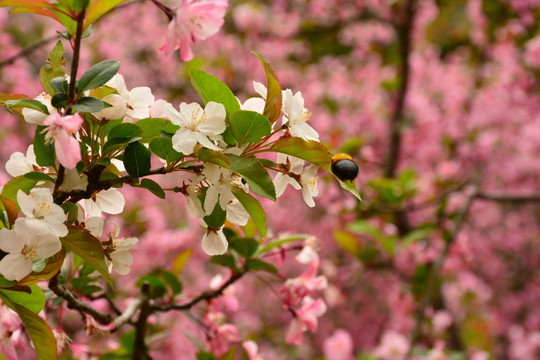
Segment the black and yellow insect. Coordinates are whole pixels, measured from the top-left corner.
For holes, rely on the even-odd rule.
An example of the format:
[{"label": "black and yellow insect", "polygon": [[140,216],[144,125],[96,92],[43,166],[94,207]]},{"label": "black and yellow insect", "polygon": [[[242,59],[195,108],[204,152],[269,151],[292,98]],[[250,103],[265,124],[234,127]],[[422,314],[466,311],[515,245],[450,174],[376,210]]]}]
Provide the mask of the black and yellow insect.
[{"label": "black and yellow insect", "polygon": [[359,169],[357,165],[348,154],[343,153],[339,153],[332,156],[331,163],[331,170],[336,177],[343,181],[349,180],[353,180],[357,177]]}]

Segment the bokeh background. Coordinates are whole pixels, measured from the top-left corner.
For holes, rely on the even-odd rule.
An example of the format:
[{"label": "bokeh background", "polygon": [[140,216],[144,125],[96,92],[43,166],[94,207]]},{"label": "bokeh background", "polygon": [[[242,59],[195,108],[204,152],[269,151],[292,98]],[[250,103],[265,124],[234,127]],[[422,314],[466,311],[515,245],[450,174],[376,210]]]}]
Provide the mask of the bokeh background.
[{"label": "bokeh background", "polygon": [[[321,261],[320,273],[328,277],[328,286],[321,294],[329,308],[315,333],[307,333],[302,346],[284,345],[291,314],[282,309],[278,294],[280,283],[265,275],[251,276],[235,284],[224,309],[228,322],[238,325],[241,338],[256,340],[263,359],[428,359],[540,359],[540,160],[540,85],[540,0],[302,0],[250,1],[230,0],[223,29],[215,36],[194,46],[195,60],[183,64],[176,55],[166,58],[158,49],[164,42],[168,18],[149,1],[130,2],[111,12],[94,26],[92,35],[83,41],[82,69],[104,59],[118,59],[128,87],[149,86],[155,96],[175,104],[199,100],[189,81],[189,69],[197,66],[225,81],[242,102],[254,95],[253,80],[264,82],[264,72],[251,50],[261,53],[274,69],[283,88],[301,92],[312,115],[309,121],[332,152],[348,152],[360,166],[357,184],[364,201],[358,202],[321,171],[316,208],[307,208],[298,192],[288,191],[277,203],[263,202],[272,234],[301,233],[317,235]],[[228,272],[210,263],[200,247],[202,228],[185,213],[183,196],[170,195],[166,202],[138,189],[123,189],[128,207],[124,214],[113,219],[126,232],[142,239],[133,252],[135,260],[130,274],[119,281],[115,299],[127,301],[137,292],[137,278],[162,267],[169,268],[177,255],[189,249],[194,249],[182,275],[185,292],[193,295],[207,288],[214,275]],[[7,9],[0,9],[0,93],[23,93],[33,97],[43,92],[37,74],[58,38],[54,22],[27,14],[8,15]],[[196,347],[187,334],[205,342],[204,333],[196,320],[203,312],[195,308],[191,314],[164,314],[152,320],[150,348],[155,359],[193,359]],[[76,313],[64,313],[64,329],[73,340],[72,350],[64,352],[63,359],[93,359],[122,346],[120,334],[86,337]],[[16,116],[0,110],[0,160],[4,164],[15,150],[25,152],[35,130]],[[292,278],[303,271],[289,255],[282,264]],[[20,359],[35,356],[20,346]],[[10,179],[0,167],[0,184]],[[9,333],[0,331],[0,338],[10,342]],[[180,180],[170,176],[165,180],[173,185]],[[69,44],[64,42],[69,62]],[[248,358],[239,351],[238,359]]]}]

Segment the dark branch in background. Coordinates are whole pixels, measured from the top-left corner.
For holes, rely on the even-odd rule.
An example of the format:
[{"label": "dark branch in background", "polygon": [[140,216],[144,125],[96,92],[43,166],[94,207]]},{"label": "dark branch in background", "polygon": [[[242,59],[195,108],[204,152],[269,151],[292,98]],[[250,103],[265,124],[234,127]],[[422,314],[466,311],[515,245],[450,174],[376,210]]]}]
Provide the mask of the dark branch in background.
[{"label": "dark branch in background", "polygon": [[74,294],[69,291],[65,286],[58,283],[58,274],[50,279],[48,286],[51,291],[58,296],[66,300],[67,306],[70,309],[76,310],[82,315],[86,314],[90,315],[98,322],[102,324],[109,324],[113,320],[112,316],[108,314],[102,313],[98,311],[87,303],[82,302],[76,298]]},{"label": "dark branch in background", "polygon": [[158,311],[163,312],[173,310],[188,310],[194,306],[198,303],[202,301],[207,301],[217,297],[221,296],[225,289],[232,285],[244,275],[246,271],[241,272],[232,274],[230,278],[223,284],[217,289],[211,292],[204,292],[190,301],[184,304],[179,305],[175,304],[159,305],[152,305],[152,311]]},{"label": "dark branch in background", "polygon": [[38,49],[46,45],[51,42],[60,38],[60,35],[57,34],[52,36],[45,38],[30,45],[20,50],[12,56],[4,60],[0,61],[0,68],[13,63],[19,58],[28,56]]},{"label": "dark branch in background", "polygon": [[147,346],[145,340],[147,321],[152,312],[150,304],[150,284],[146,282],[141,285],[140,306],[140,310],[138,319],[135,325],[135,338],[133,350],[132,360],[143,360],[150,359]]},{"label": "dark branch in background", "polygon": [[502,203],[515,204],[522,204],[532,202],[540,202],[540,193],[537,193],[526,195],[498,194],[487,193],[483,192],[479,192],[476,196],[477,199],[498,202]]},{"label": "dark branch in background", "polygon": [[[435,260],[431,265],[424,286],[424,291],[420,300],[416,313],[416,324],[411,337],[410,344],[414,345],[418,340],[421,335],[422,325],[424,321],[426,308],[432,304],[433,300],[438,294],[440,290],[440,286],[437,282],[443,265],[448,255],[451,246],[454,242],[466,221],[468,215],[472,204],[478,195],[479,184],[482,178],[477,177],[472,194],[469,195],[466,201],[459,210],[452,231],[445,230],[443,236],[445,241],[443,249]],[[459,341],[459,336],[453,336],[452,338]],[[459,342],[454,345],[463,346]],[[411,346],[411,351],[414,346]]]},{"label": "dark branch in background", "polygon": [[[388,144],[389,148],[385,163],[385,166],[383,175],[388,178],[395,178],[400,153],[401,145],[403,118],[406,97],[409,86],[410,68],[410,54],[412,46],[412,34],[414,27],[414,18],[415,14],[416,0],[408,0],[404,7],[404,12],[401,19],[396,23],[395,27],[398,37],[400,62],[401,66],[401,82],[394,110],[390,119],[389,140]],[[394,214],[395,218],[394,222],[400,235],[405,235],[411,231],[411,227],[405,211],[396,211]]]}]

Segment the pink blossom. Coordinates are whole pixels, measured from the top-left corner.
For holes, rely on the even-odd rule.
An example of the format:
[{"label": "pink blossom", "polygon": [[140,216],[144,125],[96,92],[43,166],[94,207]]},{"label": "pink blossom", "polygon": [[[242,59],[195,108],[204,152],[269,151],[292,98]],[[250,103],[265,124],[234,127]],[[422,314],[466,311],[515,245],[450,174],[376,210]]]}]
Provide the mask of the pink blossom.
[{"label": "pink blossom", "polygon": [[79,114],[65,116],[61,116],[57,111],[45,118],[44,125],[48,126],[46,130],[47,134],[45,136],[47,142],[54,141],[56,155],[61,165],[72,170],[81,159],[79,143],[72,135],[76,133],[82,125],[83,121]]},{"label": "pink blossom", "polygon": [[323,350],[325,355],[328,360],[348,360],[353,359],[353,340],[350,334],[345,330],[341,329],[337,329],[333,334],[324,341],[323,346]]},{"label": "pink blossom", "polygon": [[295,311],[295,318],[292,320],[286,340],[287,344],[301,345],[303,341],[303,332],[307,330],[316,331],[318,326],[318,322],[317,318],[323,315],[327,309],[326,305],[323,300],[319,299],[315,300],[309,297],[305,297],[301,308],[296,310]]},{"label": "pink blossom", "polygon": [[180,52],[180,61],[189,61],[193,59],[193,53],[190,46],[198,40],[204,40],[209,37],[216,34],[223,25],[225,12],[228,5],[228,0],[212,0],[195,2],[195,0],[184,0],[176,11],[176,16],[169,24],[167,32],[166,43],[160,48],[167,56],[179,48]]},{"label": "pink blossom", "polygon": [[245,350],[248,354],[249,360],[263,360],[263,358],[259,355],[258,354],[258,346],[254,341],[248,340],[250,341],[244,341],[242,345]]}]

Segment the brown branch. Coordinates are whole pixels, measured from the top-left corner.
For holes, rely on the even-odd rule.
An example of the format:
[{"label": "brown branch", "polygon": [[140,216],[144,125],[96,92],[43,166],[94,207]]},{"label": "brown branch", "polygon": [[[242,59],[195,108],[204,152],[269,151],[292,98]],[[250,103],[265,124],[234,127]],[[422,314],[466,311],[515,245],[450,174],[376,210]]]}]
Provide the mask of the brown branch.
[{"label": "brown branch", "polygon": [[111,315],[100,312],[88,304],[81,301],[76,298],[74,294],[63,285],[58,283],[58,274],[49,280],[49,284],[48,285],[49,289],[59,297],[65,300],[68,308],[78,311],[81,315],[88,314],[92,316],[96,321],[102,324],[109,324],[113,319]]},{"label": "brown branch", "polygon": [[402,121],[406,97],[409,85],[410,69],[410,54],[412,46],[412,33],[414,26],[414,21],[416,0],[408,0],[405,5],[404,13],[402,21],[396,24],[396,30],[400,46],[399,51],[402,79],[397,97],[397,102],[390,120],[389,150],[385,164],[384,176],[390,178],[394,178],[399,158],[399,154],[401,145],[401,141]]},{"label": "brown branch", "polygon": [[477,199],[498,202],[503,203],[507,203],[520,204],[532,202],[540,202],[540,193],[536,193],[525,195],[503,194],[497,194],[491,193],[479,192],[476,196]]},{"label": "brown branch", "polygon": [[4,60],[0,61],[0,68],[13,63],[19,58],[28,56],[38,49],[46,45],[51,42],[60,38],[60,35],[56,34],[55,35],[45,38],[34,43],[20,50],[12,56]]},{"label": "brown branch", "polygon": [[152,308],[153,311],[158,311],[163,312],[173,310],[188,310],[197,304],[202,301],[208,301],[214,298],[216,298],[222,295],[225,289],[232,285],[244,275],[246,271],[241,272],[232,274],[230,278],[223,284],[217,289],[211,292],[204,292],[190,301],[184,304],[179,305],[175,304],[159,305],[153,305]]},{"label": "brown branch", "polygon": [[138,319],[135,325],[135,338],[132,357],[133,360],[143,360],[150,359],[148,352],[148,348],[145,341],[145,337],[147,324],[147,320],[152,313],[152,308],[150,302],[150,285],[147,281],[141,285],[140,307],[140,311]]}]

